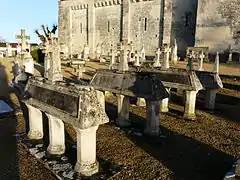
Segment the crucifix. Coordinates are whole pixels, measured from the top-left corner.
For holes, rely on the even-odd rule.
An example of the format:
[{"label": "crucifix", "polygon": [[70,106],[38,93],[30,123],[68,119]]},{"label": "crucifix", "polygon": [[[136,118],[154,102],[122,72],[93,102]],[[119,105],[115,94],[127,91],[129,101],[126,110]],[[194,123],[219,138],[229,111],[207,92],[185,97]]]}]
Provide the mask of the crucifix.
[{"label": "crucifix", "polygon": [[21,41],[21,51],[22,55],[24,51],[25,52],[27,47],[26,42],[26,40],[30,40],[30,36],[28,36],[25,34],[25,30],[23,29],[19,30],[21,31],[21,34],[20,35],[16,35],[16,39],[20,39]]}]

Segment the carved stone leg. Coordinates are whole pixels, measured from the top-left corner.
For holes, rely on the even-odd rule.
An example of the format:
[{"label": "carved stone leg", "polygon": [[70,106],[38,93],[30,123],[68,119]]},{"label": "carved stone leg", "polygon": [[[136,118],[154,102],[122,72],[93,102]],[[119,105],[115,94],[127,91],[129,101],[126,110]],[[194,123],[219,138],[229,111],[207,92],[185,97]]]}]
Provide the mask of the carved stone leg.
[{"label": "carved stone leg", "polygon": [[42,112],[38,109],[30,105],[25,104],[28,108],[29,120],[29,127],[28,138],[32,140],[39,140],[43,138],[43,127]]},{"label": "carved stone leg", "polygon": [[145,100],[147,101],[146,106],[147,104],[147,119],[145,128],[144,133],[145,134],[151,136],[159,136],[160,132],[159,126],[160,124],[160,111],[159,107],[160,105],[160,101],[149,101]]},{"label": "carved stone leg", "polygon": [[90,176],[98,172],[98,167],[99,167],[98,163],[96,159],[96,132],[98,128],[98,126],[95,126],[84,130],[77,128],[75,128],[75,129],[77,133],[77,161],[75,167],[75,171],[80,174],[86,176]]},{"label": "carved stone leg", "polygon": [[137,98],[137,106],[146,106],[146,102],[144,98]]},{"label": "carved stone leg", "polygon": [[169,98],[164,98],[166,99],[162,99],[160,102],[160,112],[168,112],[169,111],[168,106]]},{"label": "carved stone leg", "polygon": [[193,120],[197,117],[195,115],[195,111],[196,97],[197,91],[187,91],[185,92],[186,98],[184,112],[184,118]]},{"label": "carved stone leg", "polygon": [[47,114],[46,114],[48,118],[49,122],[49,139],[50,139],[49,143],[50,143],[47,149],[48,153],[52,155],[59,155],[64,154],[65,150],[65,138],[64,125],[63,121],[51,115]]},{"label": "carved stone leg", "polygon": [[217,89],[207,89],[206,92],[205,97],[205,101],[204,99],[205,103],[205,108],[210,109],[208,110],[213,110],[215,107],[215,101],[216,97]]},{"label": "carved stone leg", "polygon": [[97,91],[97,96],[98,100],[104,109],[105,111],[105,96],[104,92],[100,91],[97,90],[96,93]]},{"label": "carved stone leg", "polygon": [[122,95],[117,95],[118,101],[118,117],[116,121],[116,124],[121,127],[123,127],[130,126],[131,124],[130,120],[129,119],[129,112],[130,102],[129,97]]}]

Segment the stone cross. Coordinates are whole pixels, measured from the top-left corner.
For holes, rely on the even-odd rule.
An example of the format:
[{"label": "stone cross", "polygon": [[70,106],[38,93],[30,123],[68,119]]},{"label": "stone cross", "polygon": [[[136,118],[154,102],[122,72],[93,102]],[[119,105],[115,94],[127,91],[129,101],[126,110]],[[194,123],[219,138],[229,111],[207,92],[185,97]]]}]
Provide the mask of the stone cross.
[{"label": "stone cross", "polygon": [[160,58],[161,52],[160,48],[158,48],[156,54],[157,55],[155,59],[154,66],[155,68],[160,67],[161,67]]},{"label": "stone cross", "polygon": [[129,48],[128,45],[126,41],[123,41],[121,47],[120,56],[119,71],[127,71],[129,70],[128,63],[128,52]]},{"label": "stone cross", "polygon": [[171,60],[175,65],[177,63],[178,59],[177,53],[178,49],[176,40],[175,38],[173,50],[172,53]]},{"label": "stone cross", "polygon": [[203,67],[203,63],[205,56],[202,50],[201,53],[199,57],[200,58],[199,63],[198,67],[199,65],[198,70],[199,71],[204,71]]},{"label": "stone cross", "polygon": [[187,69],[190,70],[194,70],[193,63],[193,58],[195,58],[195,54],[193,50],[189,55],[188,60]]},{"label": "stone cross", "polygon": [[139,52],[137,51],[135,51],[135,59],[134,66],[138,66],[136,67],[142,66],[140,65],[140,61]]},{"label": "stone cross", "polygon": [[213,67],[213,72],[218,74],[219,72],[219,53],[218,51],[215,58],[214,69]]},{"label": "stone cross", "polygon": [[27,47],[26,42],[26,40],[30,40],[30,36],[28,36],[25,34],[25,30],[23,29],[19,30],[21,31],[21,34],[20,35],[16,35],[16,39],[20,39],[21,41],[21,53],[24,53],[25,52]]},{"label": "stone cross", "polygon": [[170,65],[169,64],[169,56],[171,52],[171,49],[167,43],[164,48],[164,57],[162,69],[167,70],[165,69],[169,69]]},{"label": "stone cross", "polygon": [[61,72],[61,66],[60,51],[60,47],[56,38],[55,38],[53,33],[51,33],[50,36],[50,40],[46,42],[45,59],[45,63],[44,61],[45,67],[45,78],[49,80],[52,84],[53,83],[57,81],[62,81],[63,78]]}]

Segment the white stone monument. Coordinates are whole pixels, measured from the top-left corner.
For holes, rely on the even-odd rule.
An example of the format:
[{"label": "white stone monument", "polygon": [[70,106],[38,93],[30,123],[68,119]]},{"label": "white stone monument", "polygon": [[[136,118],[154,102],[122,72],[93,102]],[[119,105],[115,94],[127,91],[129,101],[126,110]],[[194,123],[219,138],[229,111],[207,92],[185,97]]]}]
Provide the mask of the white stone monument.
[{"label": "white stone monument", "polygon": [[140,61],[139,52],[137,50],[135,53],[135,59],[134,66],[138,66],[137,67],[141,66]]},{"label": "white stone monument", "polygon": [[145,62],[146,60],[145,50],[144,45],[141,50],[141,56],[140,54],[141,60],[140,59],[141,63]]},{"label": "white stone monument", "polygon": [[87,44],[85,44],[84,47],[83,56],[84,60],[88,61],[89,60],[89,56],[90,50]]},{"label": "white stone monument", "polygon": [[171,49],[167,43],[164,48],[164,58],[162,68],[164,70],[166,70],[170,68],[169,62],[169,58],[171,51]]},{"label": "white stone monument", "polygon": [[205,56],[202,50],[201,53],[199,56],[200,60],[199,58],[198,71],[204,71],[203,64],[203,63]]},{"label": "white stone monument", "polygon": [[219,52],[217,52],[215,59],[215,61],[213,71],[215,73],[219,73]]},{"label": "white stone monument", "polygon": [[178,48],[176,39],[174,39],[174,44],[171,56],[171,61],[174,63],[172,64],[177,64],[178,58],[177,54]]}]

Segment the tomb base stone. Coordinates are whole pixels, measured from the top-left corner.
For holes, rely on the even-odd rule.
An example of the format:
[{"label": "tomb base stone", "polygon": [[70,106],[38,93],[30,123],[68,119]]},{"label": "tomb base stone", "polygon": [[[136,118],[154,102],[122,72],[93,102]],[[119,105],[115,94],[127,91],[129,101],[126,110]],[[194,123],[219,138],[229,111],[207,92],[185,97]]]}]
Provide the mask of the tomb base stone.
[{"label": "tomb base stone", "polygon": [[129,119],[129,115],[130,101],[129,97],[122,95],[117,95],[118,101],[118,117],[116,121],[116,124],[121,127],[127,127],[131,125],[131,123]]},{"label": "tomb base stone", "polygon": [[160,104],[160,101],[147,101],[146,106],[147,104],[147,119],[145,128],[144,133],[145,135],[152,136],[159,136],[160,132],[160,127],[159,129],[160,121],[160,112],[159,108]]},{"label": "tomb base stone", "polygon": [[98,126],[94,126],[87,129],[83,129],[75,128],[75,129],[77,133],[77,161],[75,167],[75,171],[81,175],[86,176],[90,176],[98,172],[99,167],[98,163],[96,159],[96,132],[98,128]]},{"label": "tomb base stone", "polygon": [[186,91],[185,94],[186,102],[185,100],[184,116],[185,119],[194,120],[196,118],[195,111],[196,97],[197,91]]},{"label": "tomb base stone", "polygon": [[214,110],[215,106],[215,102],[217,90],[215,89],[207,89],[206,91],[204,103],[205,103],[205,108],[209,110]]},{"label": "tomb base stone", "polygon": [[137,106],[146,106],[146,102],[144,98],[137,98]]},{"label": "tomb base stone", "polygon": [[101,91],[97,91],[99,90],[96,91],[98,100],[105,111],[105,93]]},{"label": "tomb base stone", "polygon": [[65,138],[64,125],[63,121],[49,114],[46,114],[48,118],[49,122],[49,145],[47,149],[47,152],[51,155],[61,155],[65,153]]},{"label": "tomb base stone", "polygon": [[28,109],[29,119],[29,127],[28,138],[32,140],[39,140],[43,138],[43,127],[42,116],[42,112],[38,109],[30,105],[26,105]]}]

